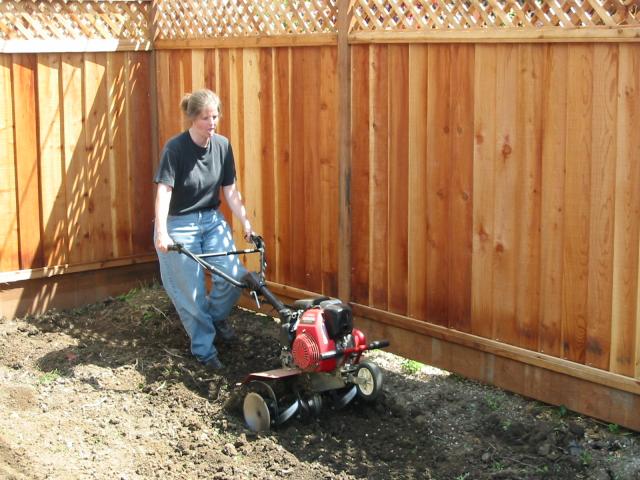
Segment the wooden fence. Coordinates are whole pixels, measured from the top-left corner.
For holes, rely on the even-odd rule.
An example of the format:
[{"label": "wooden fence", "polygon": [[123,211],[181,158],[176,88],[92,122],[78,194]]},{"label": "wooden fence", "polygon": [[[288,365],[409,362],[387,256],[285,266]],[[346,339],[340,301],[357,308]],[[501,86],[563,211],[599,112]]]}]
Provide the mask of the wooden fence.
[{"label": "wooden fence", "polygon": [[[153,37],[152,52],[5,55],[0,66],[5,105],[0,109],[3,156],[3,202],[12,203],[14,223],[2,235],[4,280],[34,266],[53,273],[58,265],[93,265],[133,263],[150,259],[151,175],[159,147],[182,127],[178,105],[182,94],[204,86],[217,90],[223,101],[222,133],[230,137],[238,160],[238,179],[256,228],[267,238],[270,280],[275,291],[290,297],[319,292],[351,299],[360,324],[374,336],[388,336],[396,352],[550,402],[640,430],[640,320],[638,316],[640,217],[640,140],[633,130],[640,120],[640,3],[632,1],[539,2],[535,1],[457,2],[342,1],[236,2],[235,6],[195,9],[189,0],[163,0],[148,7]],[[94,240],[90,251],[72,247],[85,235]],[[81,116],[72,109],[83,104]]]},{"label": "wooden fence", "polygon": [[[150,86],[152,82],[152,61],[150,51],[134,51],[150,47],[149,20],[151,2],[25,2],[0,3],[0,91],[0,201],[5,213],[0,228],[0,278],[3,315],[40,312],[52,306],[76,305],[137,284],[135,279],[147,277],[155,270],[155,255],[150,237],[152,230],[152,176],[154,132]],[[108,274],[99,273],[109,266]]]}]

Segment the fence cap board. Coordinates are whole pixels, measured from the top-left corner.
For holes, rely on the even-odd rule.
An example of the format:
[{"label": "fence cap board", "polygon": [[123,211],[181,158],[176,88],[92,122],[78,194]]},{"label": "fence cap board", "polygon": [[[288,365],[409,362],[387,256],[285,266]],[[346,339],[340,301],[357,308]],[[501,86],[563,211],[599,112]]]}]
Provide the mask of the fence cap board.
[{"label": "fence cap board", "polygon": [[96,39],[85,38],[81,39],[62,39],[0,40],[0,53],[10,54],[25,53],[71,53],[94,52],[135,51],[148,51],[152,49],[152,45],[150,40],[141,41],[116,39]]},{"label": "fence cap board", "polygon": [[239,37],[219,37],[192,39],[156,39],[153,44],[153,49],[158,50],[183,49],[229,48],[275,47],[291,47],[312,46],[337,45],[338,37],[336,33],[323,33],[319,34],[299,34],[283,35],[255,35]]},{"label": "fence cap board", "polygon": [[349,34],[349,43],[353,44],[374,43],[502,43],[546,43],[613,42],[617,43],[640,42],[640,27],[634,26],[620,26],[616,27],[576,27],[572,28],[552,27],[542,27],[534,29],[522,29],[513,27],[495,28],[480,28],[443,30],[383,31],[358,32]]}]

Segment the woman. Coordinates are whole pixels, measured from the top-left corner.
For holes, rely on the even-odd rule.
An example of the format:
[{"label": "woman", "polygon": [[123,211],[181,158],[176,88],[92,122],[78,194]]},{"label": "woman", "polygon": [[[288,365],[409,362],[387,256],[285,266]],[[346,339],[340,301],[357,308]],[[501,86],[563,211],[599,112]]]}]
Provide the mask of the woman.
[{"label": "woman", "polygon": [[[157,185],[155,204],[155,245],[159,258],[162,282],[177,311],[191,342],[191,351],[198,360],[210,369],[223,368],[214,345],[216,335],[229,342],[236,335],[227,322],[227,317],[240,295],[240,290],[222,279],[215,278],[210,294],[206,293],[203,269],[195,262],[184,255],[167,250],[174,242],[180,243],[195,254],[235,250],[231,231],[220,210],[220,189],[234,214],[240,221],[247,241],[253,233],[237,186],[233,152],[228,139],[216,133],[221,107],[219,97],[210,90],[202,89],[186,95],[181,102],[181,108],[190,123],[190,128],[167,141],[163,149],[159,166],[154,181]],[[213,264],[239,281],[246,272],[237,256],[214,257]]]}]

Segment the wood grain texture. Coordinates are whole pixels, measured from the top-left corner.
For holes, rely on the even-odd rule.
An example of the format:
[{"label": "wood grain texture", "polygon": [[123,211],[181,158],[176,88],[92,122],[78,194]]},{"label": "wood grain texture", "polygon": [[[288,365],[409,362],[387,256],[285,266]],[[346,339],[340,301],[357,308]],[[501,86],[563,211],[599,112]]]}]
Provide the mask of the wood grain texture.
[{"label": "wood grain texture", "polygon": [[562,296],[564,281],[563,272],[564,226],[566,212],[564,206],[564,185],[565,173],[564,162],[566,146],[566,100],[568,84],[568,74],[567,65],[568,47],[564,45],[546,47],[546,65],[543,86],[546,93],[543,105],[542,145],[541,210],[541,257],[540,274],[541,278],[539,332],[539,351],[559,357],[562,353],[563,334],[562,325]]},{"label": "wood grain texture", "polygon": [[12,85],[14,108],[15,141],[14,145],[16,161],[15,165],[18,208],[18,229],[20,245],[19,252],[21,269],[44,267],[44,261],[42,239],[42,219],[40,213],[40,171],[38,157],[38,124],[36,92],[37,88],[36,82],[37,60],[36,55],[13,55],[12,62]]},{"label": "wood grain texture", "polygon": [[65,170],[67,177],[65,194],[67,206],[69,249],[69,261],[73,264],[84,263],[92,256],[89,250],[90,245],[87,241],[89,234],[88,209],[88,181],[86,159],[87,151],[85,145],[86,139],[84,134],[83,65],[83,59],[81,54],[64,54],[62,58],[62,112],[64,128],[64,148]]},{"label": "wood grain texture", "polygon": [[129,56],[125,55],[109,55],[106,74],[108,111],[107,116],[108,155],[109,173],[111,179],[110,188],[111,206],[110,210],[113,251],[114,257],[127,256],[132,254],[131,193],[129,156],[130,126],[128,122],[128,110],[129,106],[128,87]]},{"label": "wood grain texture", "polygon": [[[269,188],[268,170],[265,175],[263,161],[263,135],[261,118],[262,99],[270,93],[264,90],[265,86],[261,81],[260,62],[260,51],[256,49],[247,49],[243,52],[242,61],[242,101],[244,105],[243,112],[244,116],[243,121],[244,128],[242,133],[244,149],[242,156],[236,155],[236,170],[238,174],[237,184],[242,195],[247,214],[255,231],[263,233],[263,221],[262,208],[263,188]],[[247,267],[254,271],[259,268],[257,256],[249,256]],[[236,218],[228,218],[228,221],[233,222],[239,232],[244,231]],[[242,235],[236,238],[236,246],[243,245]]]},{"label": "wood grain texture", "polygon": [[426,271],[427,275],[427,321],[448,327],[449,315],[448,295],[449,283],[449,222],[450,178],[452,165],[450,155],[451,150],[450,109],[451,98],[450,71],[451,51],[449,45],[430,45],[428,56],[428,108],[426,121],[427,135],[426,183],[427,207],[427,236],[425,244],[427,259]]},{"label": "wood grain texture", "polygon": [[518,86],[517,137],[519,141],[515,154],[518,159],[518,186],[514,207],[517,213],[516,234],[517,269],[516,280],[516,302],[517,344],[522,347],[535,350],[538,344],[539,329],[540,287],[540,235],[542,155],[542,112],[544,57],[544,47],[537,45],[520,45],[518,49]]},{"label": "wood grain texture", "polygon": [[300,142],[303,177],[293,181],[301,183],[304,189],[302,196],[296,197],[303,201],[302,223],[301,228],[305,229],[304,240],[297,245],[296,256],[292,261],[304,264],[304,279],[302,285],[309,291],[322,292],[322,242],[324,233],[322,229],[322,221],[323,211],[326,206],[321,204],[321,170],[319,153],[320,149],[320,140],[319,135],[325,135],[324,126],[320,122],[320,106],[319,97],[321,81],[319,74],[320,70],[320,49],[308,50],[304,49],[300,61],[302,70],[292,78],[292,89],[300,89],[303,96],[302,102],[298,106],[298,114],[304,117],[305,129],[299,132]]},{"label": "wood grain texture", "polygon": [[584,364],[585,358],[586,335],[588,288],[589,238],[591,162],[592,158],[591,145],[592,128],[590,120],[592,116],[593,74],[593,47],[584,45],[573,47],[568,56],[568,70],[583,80],[567,90],[567,111],[564,198],[565,209],[563,267],[564,282],[563,295],[563,357]]},{"label": "wood grain texture", "polygon": [[496,101],[497,52],[494,46],[477,46],[475,50],[474,73],[474,147],[473,176],[473,249],[471,265],[472,273],[471,304],[471,333],[487,338],[494,338],[493,313],[493,295],[492,291],[493,279],[494,214],[495,210],[494,202],[496,125],[494,112]]},{"label": "wood grain texture", "polygon": [[370,84],[369,109],[371,113],[371,124],[369,130],[370,159],[369,220],[370,229],[369,246],[370,255],[369,270],[370,287],[368,304],[383,309],[387,309],[388,303],[388,250],[387,246],[389,230],[388,189],[388,182],[389,142],[388,138],[389,120],[388,116],[389,108],[389,99],[388,95],[389,81],[388,50],[386,46],[370,46],[369,70]]},{"label": "wood grain texture", "polygon": [[67,263],[68,253],[67,225],[65,211],[65,179],[64,162],[62,154],[62,121],[60,111],[60,56],[55,54],[48,55],[38,55],[38,67],[37,71],[39,151],[41,206],[43,230],[42,245],[45,265],[57,265]]},{"label": "wood grain texture", "polygon": [[293,243],[292,239],[291,210],[292,206],[291,195],[291,147],[290,143],[291,133],[291,104],[292,98],[290,86],[291,82],[291,49],[281,48],[275,50],[274,57],[274,121],[276,126],[274,147],[276,160],[275,165],[275,180],[274,184],[277,204],[275,215],[277,238],[276,243],[271,247],[275,252],[275,279],[282,283],[289,283],[292,275],[290,257],[289,253]]},{"label": "wood grain texture", "polygon": [[348,245],[339,245],[340,215],[347,215],[346,211],[341,211],[339,184],[340,171],[339,158],[339,133],[336,127],[339,123],[338,112],[338,91],[337,49],[323,46],[320,50],[320,68],[319,103],[318,121],[321,129],[318,138],[318,154],[320,166],[320,199],[321,211],[320,215],[322,235],[320,248],[322,291],[325,295],[338,297],[338,275],[339,271],[338,254],[340,247],[349,249]]},{"label": "wood grain texture", "polygon": [[407,315],[422,320],[427,319],[427,260],[425,241],[428,237],[428,224],[427,219],[428,211],[426,182],[427,178],[426,160],[427,156],[427,129],[424,120],[428,114],[428,46],[409,46],[408,59],[409,79],[408,90],[408,169],[407,186],[408,190],[407,225]]},{"label": "wood grain texture", "polygon": [[518,342],[516,309],[517,275],[518,270],[516,225],[518,220],[518,215],[514,207],[517,193],[522,187],[518,172],[520,160],[517,155],[520,140],[517,136],[517,123],[518,51],[517,45],[501,45],[497,47],[496,103],[495,112],[496,116],[495,163],[494,244],[493,267],[493,302],[494,308],[493,323],[496,339],[514,345]]},{"label": "wood grain texture", "polygon": [[369,195],[371,178],[369,157],[370,147],[369,143],[370,119],[372,113],[369,108],[370,100],[370,88],[369,65],[370,47],[365,45],[352,48],[352,67],[350,96],[351,94],[351,169],[352,173],[350,182],[351,232],[352,236],[351,245],[351,294],[354,301],[360,303],[368,303],[369,297],[369,287],[370,239],[371,235],[369,209]]},{"label": "wood grain texture", "polygon": [[450,148],[451,168],[449,192],[449,233],[450,243],[448,309],[449,318],[448,323],[450,327],[463,331],[471,331],[471,280],[473,229],[473,183],[474,95],[475,51],[471,45],[456,45],[451,47],[450,82],[451,86],[450,121]]},{"label": "wood grain texture", "polygon": [[409,96],[408,46],[395,45],[389,47],[388,55],[389,63],[389,90],[388,95],[389,107],[389,152],[388,163],[389,201],[388,267],[389,271],[388,284],[389,312],[406,314],[407,306],[408,254],[407,250],[408,230],[408,158],[409,150],[408,146]]},{"label": "wood grain texture", "polygon": [[609,369],[612,320],[613,250],[613,243],[615,218],[616,140],[617,116],[618,47],[610,45],[594,45],[593,64],[598,67],[594,69],[593,94],[592,143],[590,231],[589,230],[588,300],[587,310],[589,314],[587,322],[585,364],[604,369]]},{"label": "wood grain texture", "polygon": [[290,216],[292,241],[289,252],[289,261],[291,273],[291,285],[303,288],[306,284],[307,265],[305,255],[307,251],[307,235],[316,235],[318,228],[307,228],[305,222],[309,219],[305,213],[310,201],[311,192],[308,188],[310,173],[305,168],[308,164],[305,160],[307,143],[303,140],[305,131],[312,128],[316,121],[311,118],[307,119],[305,108],[305,73],[310,67],[303,51],[294,48],[291,53],[291,115],[290,119],[291,125],[290,143],[291,147],[290,166],[290,197],[291,205]]},{"label": "wood grain texture", "polygon": [[260,119],[261,139],[259,158],[255,159],[261,163],[261,197],[255,201],[259,202],[261,210],[260,216],[255,218],[259,223],[253,229],[262,235],[267,245],[271,246],[270,250],[271,256],[267,273],[270,278],[274,272],[279,258],[274,257],[277,231],[276,216],[277,190],[276,171],[275,165],[278,160],[275,150],[275,132],[278,126],[274,118],[274,67],[274,49],[259,49],[260,93],[260,110],[259,115]]},{"label": "wood grain texture", "polygon": [[637,187],[640,180],[640,167],[637,136],[631,133],[634,123],[638,121],[638,66],[639,62],[638,49],[633,46],[619,46],[617,125],[617,150],[614,240],[612,338],[610,365],[611,371],[630,376],[637,376],[636,365],[638,347],[637,343],[638,301],[638,247],[640,239],[640,192]]},{"label": "wood grain texture", "polygon": [[12,85],[11,79],[12,69],[12,57],[8,55],[0,55],[0,204],[4,206],[5,211],[4,216],[5,220],[0,226],[0,271],[18,270],[20,266],[18,224],[18,202],[16,189],[15,142]]},{"label": "wood grain texture", "polygon": [[152,182],[155,166],[159,160],[153,155],[153,151],[150,147],[153,141],[153,125],[150,120],[153,102],[151,93],[147,87],[152,79],[151,63],[148,55],[143,52],[128,53],[127,86],[127,93],[129,105],[127,109],[128,147],[128,161],[131,178],[130,201],[130,213],[132,229],[132,248],[135,255],[154,253],[153,242],[154,197],[155,189]]},{"label": "wood grain texture", "polygon": [[84,132],[86,153],[85,176],[87,199],[86,207],[87,235],[82,241],[90,244],[87,250],[86,262],[93,258],[112,258],[114,254],[112,235],[111,215],[105,215],[104,210],[111,211],[111,184],[114,180],[110,174],[108,158],[108,115],[106,70],[107,70],[107,53],[91,53],[84,56],[83,66],[84,72],[83,78]]}]

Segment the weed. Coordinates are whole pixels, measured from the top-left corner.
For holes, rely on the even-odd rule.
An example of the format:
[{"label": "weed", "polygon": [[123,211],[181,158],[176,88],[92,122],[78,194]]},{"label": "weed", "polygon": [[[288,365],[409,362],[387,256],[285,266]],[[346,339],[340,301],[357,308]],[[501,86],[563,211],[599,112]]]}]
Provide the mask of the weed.
[{"label": "weed", "polygon": [[558,408],[558,415],[562,418],[566,417],[568,415],[569,411],[565,405],[560,405]]},{"label": "weed", "polygon": [[501,428],[502,426],[503,431],[507,431],[511,425],[512,422],[510,420],[506,420],[501,423]]},{"label": "weed", "polygon": [[592,462],[593,458],[590,452],[586,451],[583,451],[580,456],[580,458],[582,465],[586,467],[590,465]]},{"label": "weed", "polygon": [[484,400],[488,407],[493,411],[497,411],[500,407],[500,402],[498,398],[496,396],[492,395],[487,395]]},{"label": "weed", "polygon": [[42,385],[51,383],[57,380],[61,375],[57,368],[53,370],[48,372],[44,372],[38,379],[38,383]]},{"label": "weed", "polygon": [[419,372],[420,372],[424,365],[422,363],[412,360],[408,360],[408,359],[402,362],[401,368],[404,373],[409,375],[413,375]]},{"label": "weed", "polygon": [[465,473],[459,475],[454,479],[457,480],[465,480],[469,478],[470,474],[469,472],[465,472]]},{"label": "weed", "polygon": [[536,469],[537,472],[543,474],[547,474],[549,471],[549,466],[545,464],[546,465],[538,466]]},{"label": "weed", "polygon": [[145,310],[142,316],[143,320],[146,322],[150,321],[150,320],[154,319],[155,315],[155,312],[150,309],[146,309],[148,310]]},{"label": "weed", "polygon": [[163,377],[167,378],[171,378],[176,377],[178,376],[180,372],[179,369],[173,366],[167,366],[163,368],[162,373]]},{"label": "weed", "polygon": [[127,292],[116,297],[119,301],[129,302],[134,296],[138,294],[139,290],[139,288],[134,288]]},{"label": "weed", "polygon": [[499,461],[495,461],[492,465],[492,470],[496,472],[498,472],[504,470],[505,466],[506,465]]},{"label": "weed", "polygon": [[615,434],[619,434],[620,432],[620,426],[617,424],[613,423],[609,423],[607,427],[608,427],[609,432]]}]

